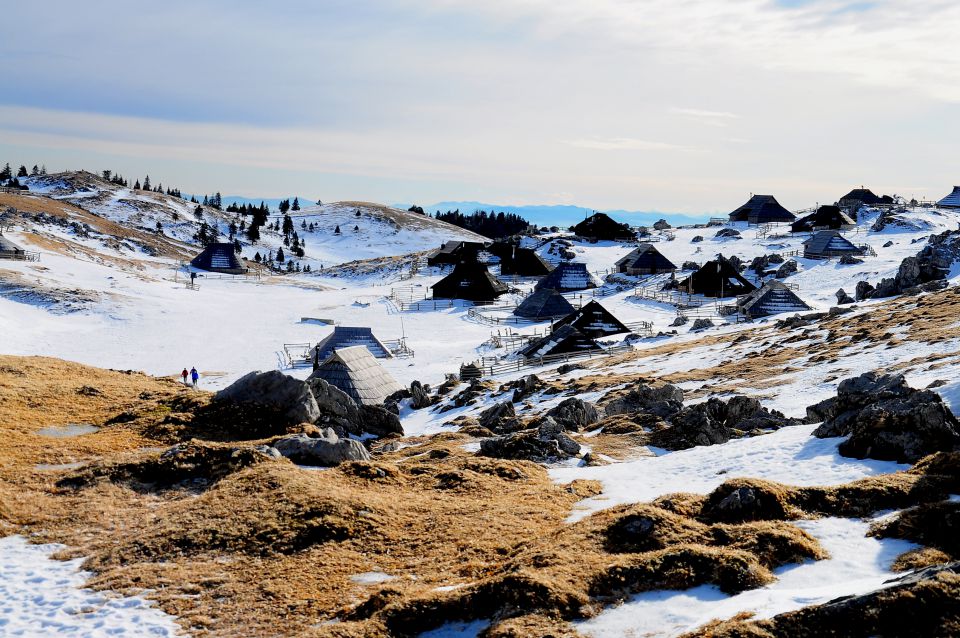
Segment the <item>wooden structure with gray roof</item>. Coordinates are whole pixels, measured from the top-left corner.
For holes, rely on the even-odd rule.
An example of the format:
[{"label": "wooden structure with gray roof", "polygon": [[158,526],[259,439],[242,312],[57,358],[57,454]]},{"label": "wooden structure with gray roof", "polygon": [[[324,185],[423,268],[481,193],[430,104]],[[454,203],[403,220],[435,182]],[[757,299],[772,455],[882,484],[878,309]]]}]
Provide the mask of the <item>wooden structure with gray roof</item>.
[{"label": "wooden structure with gray roof", "polygon": [[380,364],[365,346],[352,346],[337,349],[313,372],[310,378],[319,378],[343,391],[361,405],[382,405],[387,397],[403,388]]},{"label": "wooden structure with gray roof", "polygon": [[562,262],[551,272],[537,283],[536,289],[552,289],[562,292],[568,292],[599,287],[599,282],[587,269],[586,264],[577,262]]},{"label": "wooden structure with gray roof", "polygon": [[529,319],[542,320],[568,316],[575,309],[567,299],[562,296],[557,290],[544,288],[545,289],[536,290],[522,301],[512,313],[517,316]]},{"label": "wooden structure with gray roof", "polygon": [[796,216],[785,208],[771,195],[752,195],[746,203],[729,214],[729,221],[734,222],[744,221],[752,225],[758,225],[776,223],[791,223],[796,220]]},{"label": "wooden structure with gray roof", "polygon": [[647,275],[671,272],[675,272],[677,268],[672,262],[665,257],[650,243],[641,243],[638,247],[617,261],[616,266],[618,272],[630,275]]},{"label": "wooden structure with gray roof", "polygon": [[391,352],[373,333],[370,327],[357,327],[335,326],[333,332],[317,344],[313,351],[313,360],[318,363],[327,359],[335,349],[341,349],[356,346],[364,346],[375,358],[392,358]]},{"label": "wooden structure with gray roof", "polygon": [[827,259],[831,257],[841,257],[845,255],[862,255],[864,250],[843,237],[838,230],[824,230],[817,232],[804,243],[804,257],[814,259]]},{"label": "wooden structure with gray roof", "polygon": [[597,300],[593,300],[573,312],[556,323],[554,327],[565,325],[570,325],[586,336],[594,339],[606,336],[630,332],[630,329],[605,308]]},{"label": "wooden structure with gray roof", "polygon": [[737,306],[740,313],[747,318],[756,318],[790,312],[804,312],[812,309],[799,296],[784,283],[774,279],[765,283],[761,288],[737,300]]}]

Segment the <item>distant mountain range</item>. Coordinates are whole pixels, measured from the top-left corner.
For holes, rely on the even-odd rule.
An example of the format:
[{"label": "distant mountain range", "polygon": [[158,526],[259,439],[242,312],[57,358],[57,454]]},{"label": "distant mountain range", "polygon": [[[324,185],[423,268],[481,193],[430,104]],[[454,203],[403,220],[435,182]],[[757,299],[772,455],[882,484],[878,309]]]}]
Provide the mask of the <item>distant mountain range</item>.
[{"label": "distant mountain range", "polygon": [[[425,212],[432,213],[458,210],[466,214],[479,210],[516,213],[537,226],[551,226],[568,227],[577,223],[595,212],[604,212],[614,219],[634,226],[643,225],[651,225],[660,219],[665,219],[673,225],[682,225],[706,222],[711,216],[718,216],[710,213],[696,214],[673,213],[654,211],[629,211],[620,209],[600,210],[573,205],[529,205],[521,206],[493,204],[474,201],[443,201],[423,207]],[[283,199],[293,200],[294,196],[287,198],[262,198],[225,195],[222,200],[224,206],[235,203],[257,205],[262,201],[275,211]],[[298,195],[301,206],[316,205],[316,200]],[[410,204],[392,204],[393,207],[404,210],[409,208]],[[191,195],[184,195],[188,200]]]},{"label": "distant mountain range", "polygon": [[537,226],[552,226],[567,227],[577,223],[595,212],[604,212],[615,220],[633,225],[651,225],[660,219],[665,219],[673,225],[682,225],[706,222],[713,215],[706,213],[697,215],[651,211],[598,210],[572,205],[538,205],[516,206],[492,204],[472,201],[447,201],[423,206],[425,212],[433,213],[459,209],[463,213],[468,214],[478,210],[516,213]]}]

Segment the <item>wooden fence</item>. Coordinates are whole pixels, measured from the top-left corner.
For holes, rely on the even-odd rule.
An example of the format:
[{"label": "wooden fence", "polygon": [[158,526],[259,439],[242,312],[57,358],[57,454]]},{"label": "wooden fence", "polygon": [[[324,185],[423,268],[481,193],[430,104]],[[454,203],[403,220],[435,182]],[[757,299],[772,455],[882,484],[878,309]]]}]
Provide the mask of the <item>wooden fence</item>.
[{"label": "wooden fence", "polygon": [[589,351],[551,355],[535,358],[520,358],[504,361],[488,358],[483,358],[478,366],[484,376],[492,376],[512,372],[516,372],[526,369],[574,361],[580,361],[604,357],[632,351],[633,347],[629,345],[622,345],[598,351]]}]

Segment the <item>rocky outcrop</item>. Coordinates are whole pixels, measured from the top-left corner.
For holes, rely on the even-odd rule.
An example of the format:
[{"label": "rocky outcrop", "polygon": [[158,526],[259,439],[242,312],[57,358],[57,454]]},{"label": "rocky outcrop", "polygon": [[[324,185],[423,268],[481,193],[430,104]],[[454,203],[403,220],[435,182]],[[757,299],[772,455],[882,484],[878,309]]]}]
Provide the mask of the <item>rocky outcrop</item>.
[{"label": "rocky outcrop", "polygon": [[276,371],[261,372],[255,371],[242,377],[226,388],[216,393],[214,402],[242,404],[261,407],[287,420],[289,425],[306,422],[313,423],[321,416],[320,408],[307,383]]},{"label": "rocky outcrop", "polygon": [[867,373],[839,383],[837,396],[807,408],[808,419],[824,421],[813,433],[820,438],[849,436],[838,448],[841,455],[856,458],[870,458],[912,463],[929,454],[940,451],[950,451],[960,448],[960,423],[935,391],[911,389],[902,375]]},{"label": "rocky outcrop", "polygon": [[537,429],[518,432],[481,441],[481,445],[478,455],[504,459],[527,460],[538,462],[550,462],[567,458],[579,454],[580,446],[566,434],[562,425],[547,417]]},{"label": "rocky outcrop", "polygon": [[835,294],[838,304],[853,304],[856,300],[852,297],[841,287]]},{"label": "rocky outcrop", "polygon": [[358,441],[347,438],[340,438],[332,428],[324,428],[317,437],[312,437],[305,434],[299,434],[282,438],[274,442],[273,446],[280,454],[296,463],[305,465],[328,466],[334,466],[346,461],[358,461],[369,460],[370,456],[365,447]]},{"label": "rocky outcrop", "polygon": [[516,412],[512,403],[507,401],[497,403],[483,411],[478,416],[478,422],[480,426],[488,429],[494,432],[500,433],[516,431],[522,427],[516,416]]},{"label": "rocky outcrop", "polygon": [[659,429],[651,433],[651,444],[673,450],[684,449],[697,446],[720,444],[756,431],[776,429],[797,424],[797,420],[788,418],[778,411],[767,410],[754,398],[743,396],[735,396],[726,401],[718,398],[712,398],[705,402],[685,407],[669,418],[670,427]]},{"label": "rocky outcrop", "polygon": [[535,375],[528,375],[509,384],[508,389],[514,389],[512,400],[516,404],[532,394],[544,388],[545,384]]},{"label": "rocky outcrop", "polygon": [[415,379],[411,384],[409,391],[410,397],[411,398],[410,407],[415,410],[423,409],[432,405],[433,401],[429,394],[429,386],[425,386]]},{"label": "rocky outcrop", "polygon": [[936,290],[942,288],[953,263],[960,258],[960,230],[946,232],[931,236],[928,243],[917,255],[906,258],[902,261],[895,277],[882,279],[873,290],[869,291],[869,297],[881,298],[902,294],[916,288],[915,292]]},{"label": "rocky outcrop", "polygon": [[671,224],[664,219],[660,219],[652,225],[653,228],[660,231],[672,228]]},{"label": "rocky outcrop", "polygon": [[599,415],[597,409],[590,403],[574,397],[565,400],[547,412],[547,416],[568,430],[578,431],[599,421]]},{"label": "rocky outcrop", "polygon": [[615,397],[603,404],[604,411],[608,415],[642,413],[647,413],[664,418],[677,413],[682,409],[684,397],[682,390],[674,385],[666,384],[656,386],[640,381],[630,386],[625,393]]}]

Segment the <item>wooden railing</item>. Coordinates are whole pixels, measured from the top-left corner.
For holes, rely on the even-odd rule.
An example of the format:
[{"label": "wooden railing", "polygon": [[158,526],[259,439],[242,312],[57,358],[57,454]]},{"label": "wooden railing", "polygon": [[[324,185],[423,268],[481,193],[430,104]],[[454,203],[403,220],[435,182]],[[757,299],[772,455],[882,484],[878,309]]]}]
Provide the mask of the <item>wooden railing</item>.
[{"label": "wooden railing", "polygon": [[485,358],[479,364],[483,376],[492,376],[509,372],[516,372],[526,369],[561,363],[586,360],[609,356],[616,354],[632,351],[633,347],[629,345],[623,345],[606,349],[553,355],[535,358],[520,358],[504,361]]}]

